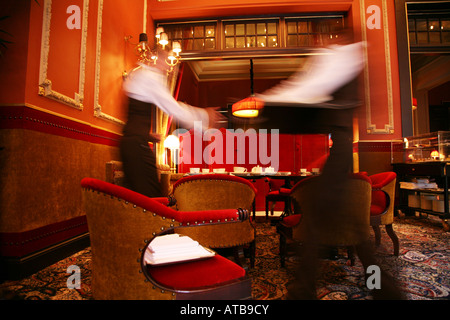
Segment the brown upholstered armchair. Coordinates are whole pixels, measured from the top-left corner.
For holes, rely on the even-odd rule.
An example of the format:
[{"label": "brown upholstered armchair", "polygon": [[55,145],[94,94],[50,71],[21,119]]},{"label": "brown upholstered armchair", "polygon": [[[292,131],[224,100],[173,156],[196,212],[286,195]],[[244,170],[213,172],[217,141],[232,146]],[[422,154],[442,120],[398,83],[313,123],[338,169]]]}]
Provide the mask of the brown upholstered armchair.
[{"label": "brown upholstered armchair", "polygon": [[154,299],[159,300],[172,299],[251,299],[251,281],[246,275],[245,270],[233,262],[217,254],[206,259],[167,265],[149,265],[144,262],[146,249],[155,237],[181,229],[186,226],[196,226],[221,224],[228,225],[240,225],[249,218],[249,212],[242,209],[213,210],[184,212],[174,210],[163,204],[166,198],[161,198],[162,204],[158,198],[149,198],[125,188],[92,178],[84,178],[81,183],[83,198],[90,235],[92,255],[92,291],[95,299]]},{"label": "brown upholstered armchair", "polygon": [[[251,182],[243,178],[225,174],[207,174],[188,176],[183,178],[174,183],[173,188],[173,195],[175,199],[177,209],[182,211],[203,210],[242,208],[251,212],[253,204],[257,191]],[[223,248],[234,248],[235,252],[235,257],[240,265],[244,264],[241,260],[244,246],[248,246],[250,253],[250,264],[253,268],[255,259],[255,229],[250,220],[247,220],[240,224],[233,224],[208,226],[204,226],[200,228],[190,228],[176,229],[177,233],[184,234],[196,240],[204,246],[214,249]]]},{"label": "brown upholstered armchair", "polygon": [[[358,174],[352,174],[348,180],[348,183],[344,183],[339,193],[343,195],[338,204],[327,204],[329,211],[326,215],[317,217],[315,209],[316,207],[315,201],[320,201],[320,192],[327,192],[327,190],[320,190],[317,185],[320,177],[311,177],[300,181],[291,189],[291,197],[296,203],[296,209],[301,210],[292,215],[284,217],[277,227],[277,231],[280,235],[280,254],[281,264],[284,268],[287,246],[287,242],[300,243],[310,239],[315,239],[319,245],[327,247],[336,247],[341,246],[349,249],[349,255],[352,265],[354,264],[353,248],[368,240],[370,235],[370,226],[369,222],[371,198],[371,182],[366,175]],[[313,219],[318,219],[313,222]]]}]

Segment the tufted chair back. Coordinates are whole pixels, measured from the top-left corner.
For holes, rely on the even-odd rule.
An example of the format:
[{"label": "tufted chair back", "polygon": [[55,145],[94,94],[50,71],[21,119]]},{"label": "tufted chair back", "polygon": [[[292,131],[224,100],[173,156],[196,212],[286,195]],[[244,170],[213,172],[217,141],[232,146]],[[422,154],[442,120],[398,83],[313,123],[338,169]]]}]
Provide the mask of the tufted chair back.
[{"label": "tufted chair back", "polygon": [[[188,262],[167,266],[148,267],[143,264],[143,256],[147,246],[157,235],[172,232],[175,227],[181,228],[186,225],[196,225],[220,223],[239,224],[248,217],[248,212],[241,210],[217,210],[184,212],[171,209],[158,201],[122,187],[91,178],[86,178],[81,181],[84,208],[85,206],[91,242],[92,258],[92,288],[94,298],[103,300],[118,299],[156,299],[160,300],[185,298],[194,299],[198,296],[202,299],[214,296],[213,292],[220,292],[216,299],[244,299],[249,297],[251,288],[245,274],[245,270],[236,264],[218,255],[212,258],[196,262]],[[230,289],[224,297],[223,288],[226,284]],[[237,292],[232,292],[233,284],[236,284]]]},{"label": "tufted chair back", "polygon": [[336,203],[327,203],[325,209],[321,216],[317,211],[317,203],[320,203],[320,194],[325,193],[330,191],[319,189],[320,177],[312,177],[301,181],[294,186],[291,192],[292,197],[300,209],[301,216],[298,220],[299,224],[293,227],[293,238],[302,241],[312,236],[316,237],[320,244],[330,246],[352,246],[367,240],[369,238],[370,226],[369,222],[371,197],[371,183],[367,176],[359,174],[353,174],[340,186],[339,193],[340,197]]},{"label": "tufted chair back", "polygon": [[[300,181],[292,188],[291,196],[296,205],[296,214],[284,217],[277,226],[277,231],[280,235],[280,262],[284,268],[287,249],[287,239],[298,243],[310,241],[323,246],[343,246],[348,248],[350,261],[353,266],[355,261],[353,253],[353,248],[369,239],[370,225],[371,182],[367,175],[359,174],[351,174],[349,178],[336,186],[331,186],[327,189],[322,181],[320,176],[310,177]],[[331,197],[326,201],[321,199],[321,195],[329,196],[327,193],[335,193],[339,196]],[[330,199],[334,199],[334,203],[330,203]]]},{"label": "tufted chair back", "polygon": [[247,180],[243,178],[226,174],[204,174],[185,177],[175,182],[173,188],[173,194],[177,201],[177,209],[182,211],[197,210],[204,208],[201,210],[214,209],[226,209],[239,207],[251,210],[254,198],[257,192],[255,187]]},{"label": "tufted chair back", "polygon": [[[176,201],[177,209],[182,211],[201,210],[221,209],[242,208],[251,211],[256,194],[256,190],[252,183],[245,179],[240,177],[223,174],[206,174],[204,175],[196,175],[184,177],[176,182],[173,187],[173,195]],[[250,219],[241,224],[205,226],[198,228],[184,228],[181,230],[177,229],[178,233],[184,234],[198,241],[203,245],[210,248],[221,248],[240,247],[250,244],[253,253],[254,249],[255,229]],[[254,262],[254,254],[252,254],[252,266]]]}]

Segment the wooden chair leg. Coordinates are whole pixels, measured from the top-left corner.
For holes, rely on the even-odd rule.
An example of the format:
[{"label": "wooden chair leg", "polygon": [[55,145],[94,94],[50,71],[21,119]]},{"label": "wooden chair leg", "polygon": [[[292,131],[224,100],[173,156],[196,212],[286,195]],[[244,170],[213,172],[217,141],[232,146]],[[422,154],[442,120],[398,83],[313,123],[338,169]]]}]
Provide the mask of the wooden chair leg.
[{"label": "wooden chair leg", "polygon": [[348,258],[350,261],[350,265],[353,266],[355,265],[355,250],[354,246],[351,246],[347,247],[347,250]]},{"label": "wooden chair leg", "polygon": [[266,217],[266,221],[268,218],[268,210],[269,202],[267,198],[266,197],[265,204]]},{"label": "wooden chair leg", "polygon": [[292,213],[291,202],[290,197],[288,197],[285,202],[285,209],[286,215],[291,215]]},{"label": "wooden chair leg", "polygon": [[388,234],[391,239],[393,243],[394,249],[394,255],[397,256],[399,255],[399,240],[393,229],[393,225],[391,224],[385,226],[387,234]]},{"label": "wooden chair leg", "polygon": [[374,225],[373,227],[372,225],[373,232],[374,230],[375,238],[375,245],[378,246],[380,245],[381,239],[381,234],[379,225]]},{"label": "wooden chair leg", "polygon": [[253,215],[253,219],[256,220],[256,199],[254,199],[252,205]]},{"label": "wooden chair leg", "polygon": [[274,214],[274,210],[276,203],[277,202],[273,202],[271,206],[271,216],[275,215]]},{"label": "wooden chair leg", "polygon": [[256,240],[255,240],[250,243],[250,264],[251,268],[254,268],[255,264],[256,250]]},{"label": "wooden chair leg", "polygon": [[246,263],[245,257],[243,249],[243,246],[237,246],[233,248],[233,251],[234,257],[236,264],[237,264],[247,271],[248,270],[248,266]]},{"label": "wooden chair leg", "polygon": [[280,234],[279,243],[279,247],[280,261],[281,267],[285,268],[285,264],[286,248],[286,239],[284,235]]}]

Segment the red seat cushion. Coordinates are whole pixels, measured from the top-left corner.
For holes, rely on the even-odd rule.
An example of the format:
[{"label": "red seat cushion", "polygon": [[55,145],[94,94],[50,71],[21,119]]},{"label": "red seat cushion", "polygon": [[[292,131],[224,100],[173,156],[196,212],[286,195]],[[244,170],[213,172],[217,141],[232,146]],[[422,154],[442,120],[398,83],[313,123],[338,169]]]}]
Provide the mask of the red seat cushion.
[{"label": "red seat cushion", "polygon": [[299,214],[295,214],[293,215],[287,216],[283,218],[282,223],[285,227],[289,227],[289,228],[293,227],[299,223],[301,218],[301,215]]},{"label": "red seat cushion", "polygon": [[385,193],[379,189],[382,188],[393,181],[396,177],[396,173],[392,172],[384,172],[376,174],[369,176],[370,180],[371,179],[373,191],[372,192],[371,211],[370,213],[372,216],[381,214],[385,211],[388,204],[387,198]]},{"label": "red seat cushion", "polygon": [[386,209],[385,206],[380,206],[375,204],[371,204],[370,211],[370,215],[373,216],[379,215],[383,213],[385,210]]},{"label": "red seat cushion", "polygon": [[377,215],[383,213],[387,206],[387,200],[386,195],[383,191],[377,190],[373,190],[372,192],[371,211],[371,215]]},{"label": "red seat cushion", "polygon": [[162,266],[148,266],[148,271],[151,277],[158,283],[168,288],[182,290],[190,290],[202,287],[215,285],[246,276],[245,275],[245,270],[233,262],[219,255],[215,255],[214,257],[202,260],[195,261]]},{"label": "red seat cushion", "polygon": [[274,195],[272,196],[281,195],[290,195],[291,189],[283,188],[280,189],[275,191],[272,191],[267,194],[268,195]]}]

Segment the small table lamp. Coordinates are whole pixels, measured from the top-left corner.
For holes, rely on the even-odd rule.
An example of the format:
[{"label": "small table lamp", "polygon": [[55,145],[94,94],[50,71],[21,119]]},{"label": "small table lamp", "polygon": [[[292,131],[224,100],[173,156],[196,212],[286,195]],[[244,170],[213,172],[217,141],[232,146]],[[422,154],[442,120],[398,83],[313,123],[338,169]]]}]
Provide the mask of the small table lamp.
[{"label": "small table lamp", "polygon": [[[166,152],[166,163],[170,165],[170,169],[172,173],[176,173],[176,155],[177,155],[175,150],[177,150],[180,148],[180,144],[179,140],[176,136],[172,135],[169,135],[164,141],[164,148],[167,149]],[[167,162],[169,162],[167,154],[168,150],[170,153],[170,163]]]}]

